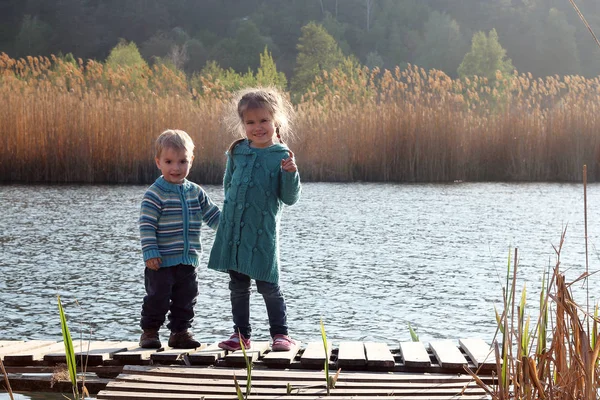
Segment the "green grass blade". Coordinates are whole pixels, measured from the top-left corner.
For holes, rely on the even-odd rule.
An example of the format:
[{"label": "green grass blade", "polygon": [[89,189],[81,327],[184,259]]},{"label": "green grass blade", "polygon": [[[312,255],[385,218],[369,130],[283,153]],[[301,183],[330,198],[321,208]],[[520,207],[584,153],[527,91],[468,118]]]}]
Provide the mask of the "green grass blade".
[{"label": "green grass blade", "polygon": [[239,332],[238,332],[241,348],[246,365],[247,371],[246,395],[245,398],[247,399],[249,396],[251,392],[252,376],[252,364],[249,359],[247,355],[245,347],[243,342],[241,333]]},{"label": "green grass blade", "polygon": [[79,398],[79,394],[78,390],[77,379],[76,362],[74,349],[70,332],[68,326],[65,313],[61,301],[60,296],[57,296],[58,302],[58,306],[61,323],[61,327],[64,345],[65,347],[66,360],[69,373],[70,380],[72,384],[73,388],[73,392],[77,399]]},{"label": "green grass blade", "polygon": [[320,320],[320,325],[321,335],[324,347],[325,357],[324,367],[326,384],[327,395],[330,395],[330,391],[329,370],[328,349],[327,338],[322,317]]},{"label": "green grass blade", "polygon": [[408,327],[411,337],[412,341],[415,342],[419,342],[420,340],[418,334],[414,330],[410,324],[411,323],[408,323]]},{"label": "green grass blade", "polygon": [[233,376],[234,382],[234,384],[236,389],[236,393],[238,400],[245,400],[243,395],[238,381],[236,377],[235,372]]},{"label": "green grass blade", "polygon": [[497,325],[501,333],[504,334],[504,324],[502,323],[502,319],[500,315],[497,310],[496,306],[494,304],[494,308]]}]

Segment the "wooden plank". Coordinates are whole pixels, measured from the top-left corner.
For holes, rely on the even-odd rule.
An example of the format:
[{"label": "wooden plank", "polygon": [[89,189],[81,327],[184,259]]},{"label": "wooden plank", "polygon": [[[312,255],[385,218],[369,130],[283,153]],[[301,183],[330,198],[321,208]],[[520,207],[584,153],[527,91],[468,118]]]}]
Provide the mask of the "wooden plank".
[{"label": "wooden plank", "polygon": [[202,349],[199,351],[191,353],[188,356],[189,360],[192,365],[203,365],[212,364],[218,360],[224,357],[228,352],[225,350],[218,347],[218,342],[215,342]]},{"label": "wooden plank", "polygon": [[197,350],[201,350],[207,347],[207,343],[201,343],[200,347],[196,348],[186,349],[177,349],[169,347],[165,347],[163,351],[159,352],[156,352],[151,355],[151,360],[159,362],[174,362],[183,358],[183,356],[196,352]]},{"label": "wooden plank", "polygon": [[[375,389],[388,388],[421,389],[434,387],[450,389],[461,389],[464,387],[478,387],[472,380],[466,381],[458,381],[452,380],[440,383],[404,381],[376,381],[370,382],[340,381],[339,378],[336,384],[336,388],[350,388]],[[128,381],[141,383],[172,384],[202,386],[228,386],[233,384],[233,376],[222,379],[216,378],[197,378],[154,375],[120,374],[117,378],[118,381]],[[323,376],[321,373],[321,382],[317,382],[310,380],[303,380],[299,373],[298,376],[280,380],[268,379],[252,379],[252,386],[287,388],[287,385],[293,382],[293,386],[300,387],[317,386],[323,382]]]},{"label": "wooden plank", "polygon": [[325,354],[325,348],[323,342],[310,342],[307,346],[302,355],[300,361],[302,366],[308,367],[312,367],[323,368],[325,360],[329,360],[331,355],[332,349],[332,343],[330,342],[327,343],[327,354]]},{"label": "wooden plank", "polygon": [[[113,390],[103,390],[97,394],[97,400],[138,400],[157,399],[156,394],[152,393],[126,392]],[[483,395],[455,396],[446,396],[430,395],[426,396],[418,395],[416,396],[385,396],[385,400],[462,400],[487,400],[489,396]],[[160,398],[167,400],[175,399],[188,400],[236,400],[237,397],[229,395],[208,395],[199,397],[198,395],[177,393],[179,394],[161,393]],[[251,395],[252,400],[285,400],[330,399],[334,398],[333,396],[329,397],[325,396],[313,396],[309,397],[300,395],[274,395],[276,396],[263,395],[259,396]],[[380,396],[361,396],[359,400],[381,400]]]},{"label": "wooden plank", "polygon": [[428,353],[423,343],[421,342],[400,342],[400,353],[402,356],[404,363],[407,367],[431,367],[431,361]]},{"label": "wooden plank", "polygon": [[265,355],[262,359],[264,363],[270,366],[286,366],[290,364],[295,358],[300,349],[301,343],[300,341],[294,341],[296,342],[289,351],[271,351]]},{"label": "wooden plank", "polygon": [[[269,342],[258,342],[252,341],[251,348],[246,350],[246,355],[250,362],[253,362],[257,360],[268,350],[270,346]],[[244,356],[242,350],[238,350],[228,354],[224,359],[226,364],[232,366],[245,366],[245,361]]]},{"label": "wooden plank", "polygon": [[[138,344],[135,342],[110,342],[94,341],[90,342],[86,341],[74,341],[73,344],[77,363],[83,362],[89,365],[98,365],[102,364],[104,360],[109,359],[112,354],[126,350],[129,348],[135,348]],[[51,363],[66,363],[66,356],[64,351],[45,355],[44,360]]]},{"label": "wooden plank", "polygon": [[[160,399],[162,393],[196,394],[200,396],[213,394],[222,395],[236,395],[236,387],[230,382],[225,385],[205,385],[201,386],[185,384],[156,383],[125,381],[114,381],[107,384],[106,388],[111,390],[153,393]],[[459,393],[481,395],[486,393],[482,388],[471,386],[464,389],[455,387],[435,387],[424,388],[362,388],[358,387],[352,388],[336,388],[332,390],[332,395],[347,398],[351,396],[361,396],[420,395],[424,396],[431,395],[458,395]],[[284,396],[288,394],[286,386],[274,387],[258,386],[252,385],[252,397],[263,395],[275,395]],[[307,396],[325,396],[327,392],[324,384],[318,387],[314,386],[299,388],[295,394],[301,394]],[[238,380],[243,393],[245,391],[245,380]]]},{"label": "wooden plank", "polygon": [[4,356],[4,363],[7,365],[27,365],[40,363],[43,359],[46,354],[55,353],[55,352],[64,351],[64,342],[55,342],[44,346],[25,350],[16,354],[8,354]]},{"label": "wooden plank", "polygon": [[440,341],[434,341],[430,342],[430,348],[437,359],[441,367],[446,368],[455,368],[463,370],[463,366],[468,364],[467,361],[454,342],[449,340],[444,340]]},{"label": "wooden plank", "polygon": [[[137,374],[184,377],[189,378],[230,378],[235,374],[238,379],[245,379],[247,369],[243,368],[232,369],[228,368],[208,368],[176,366],[151,366],[125,365],[122,370],[124,374]],[[472,381],[471,377],[465,374],[446,374],[430,373],[426,374],[420,373],[393,372],[384,374],[371,372],[346,372],[342,371],[337,381],[372,382],[389,382],[393,381],[402,382],[425,382],[434,383],[454,381],[465,382]],[[284,380],[299,379],[321,382],[324,378],[322,371],[298,370],[281,370],[253,369],[252,374],[253,380],[264,379]]]},{"label": "wooden plank", "polygon": [[5,356],[11,354],[26,353],[34,349],[47,346],[58,342],[54,341],[39,341],[35,340],[37,341],[18,342],[11,345],[0,347],[0,359],[4,359]]},{"label": "wooden plank", "polygon": [[383,343],[369,342],[365,342],[364,345],[367,362],[367,367],[375,368],[380,369],[387,369],[395,367],[395,360],[387,344]]},{"label": "wooden plank", "polygon": [[138,346],[129,350],[117,352],[112,355],[112,359],[120,361],[124,363],[139,363],[151,360],[151,355],[157,352],[163,351],[164,347],[157,349],[152,349],[142,348]]},{"label": "wooden plank", "polygon": [[338,359],[338,363],[339,367],[350,367],[365,366],[367,361],[365,353],[365,349],[362,342],[341,342],[339,346]]},{"label": "wooden plank", "polygon": [[4,340],[0,340],[0,348],[6,346],[10,346],[16,344],[22,343],[25,341],[18,341]]},{"label": "wooden plank", "polygon": [[496,367],[496,360],[493,348],[481,339],[475,338],[473,339],[459,339],[459,345],[471,359],[476,368],[480,366],[489,367]]}]

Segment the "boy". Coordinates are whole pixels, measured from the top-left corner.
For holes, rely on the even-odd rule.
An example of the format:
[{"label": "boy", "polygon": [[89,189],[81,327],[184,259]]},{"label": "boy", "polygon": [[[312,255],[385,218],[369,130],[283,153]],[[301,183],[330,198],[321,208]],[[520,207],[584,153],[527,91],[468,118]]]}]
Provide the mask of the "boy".
[{"label": "boy", "polygon": [[162,174],[147,190],[142,201],[139,225],[143,256],[145,263],[145,281],[146,295],[143,302],[140,325],[143,330],[139,344],[143,348],[160,348],[159,329],[165,321],[167,312],[169,321],[167,326],[171,332],[168,345],[174,348],[195,348],[201,346],[189,330],[192,325],[198,289],[196,269],[199,264],[201,249],[200,236],[202,221],[213,229],[217,228],[220,217],[220,211],[200,186],[187,180],[194,157],[194,143],[186,132],[179,130],[166,130],[157,139],[155,161]]}]

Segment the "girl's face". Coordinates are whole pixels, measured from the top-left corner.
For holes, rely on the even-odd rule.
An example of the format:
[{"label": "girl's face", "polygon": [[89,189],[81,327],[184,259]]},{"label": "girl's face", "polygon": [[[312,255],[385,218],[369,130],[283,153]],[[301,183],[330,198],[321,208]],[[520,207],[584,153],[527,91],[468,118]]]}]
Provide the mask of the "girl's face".
[{"label": "girl's face", "polygon": [[251,147],[258,148],[265,148],[274,144],[275,136],[275,123],[271,114],[266,108],[253,108],[244,110],[242,119],[247,138],[251,143]]},{"label": "girl's face", "polygon": [[174,184],[181,184],[188,175],[189,174],[194,156],[186,150],[180,150],[168,147],[162,150],[160,157],[155,159],[157,167],[160,169],[164,179],[168,182]]}]

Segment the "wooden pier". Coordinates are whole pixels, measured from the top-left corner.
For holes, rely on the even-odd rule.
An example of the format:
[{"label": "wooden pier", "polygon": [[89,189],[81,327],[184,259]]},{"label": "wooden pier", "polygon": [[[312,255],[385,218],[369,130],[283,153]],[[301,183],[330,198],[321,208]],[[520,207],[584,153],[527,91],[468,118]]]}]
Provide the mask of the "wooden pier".
[{"label": "wooden pier", "polygon": [[[251,393],[251,399],[302,399],[326,397],[324,364],[327,359],[331,375],[339,374],[330,397],[365,399],[380,397],[410,399],[486,399],[486,394],[466,372],[465,366],[476,372],[483,381],[491,383],[496,364],[493,352],[489,345],[479,338],[428,342],[401,342],[396,345],[371,342],[336,342],[326,352],[322,342],[300,343],[289,352],[271,352],[268,342],[255,341],[246,353],[253,363]],[[100,399],[237,399],[234,381],[234,376],[245,392],[246,378],[245,360],[241,351],[227,352],[217,347],[216,343],[193,349],[174,349],[167,347],[156,350],[140,349],[136,342],[102,341],[73,341],[80,371],[84,372],[86,389]],[[66,359],[63,342],[49,341],[0,341],[0,358],[3,362],[13,391],[56,391],[66,393],[71,391],[68,375],[64,375]]]}]

